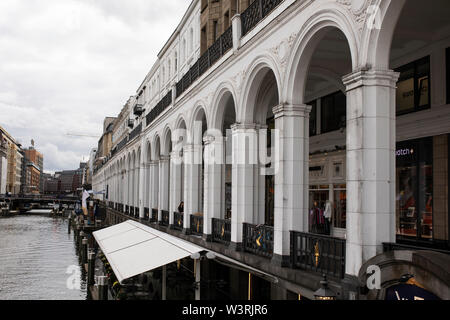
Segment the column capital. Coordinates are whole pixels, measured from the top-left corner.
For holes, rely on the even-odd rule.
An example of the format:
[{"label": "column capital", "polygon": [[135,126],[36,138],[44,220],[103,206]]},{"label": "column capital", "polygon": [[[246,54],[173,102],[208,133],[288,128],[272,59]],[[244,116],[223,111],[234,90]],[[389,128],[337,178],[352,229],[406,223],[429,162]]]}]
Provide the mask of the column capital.
[{"label": "column capital", "polygon": [[230,126],[230,130],[231,128],[232,132],[241,131],[257,130],[258,129],[258,125],[254,123],[235,123]]},{"label": "column capital", "polygon": [[347,91],[353,90],[362,86],[382,86],[389,87],[396,90],[396,84],[400,75],[401,74],[392,70],[358,70],[347,75],[342,78],[343,83],[347,87]]},{"label": "column capital", "polygon": [[160,159],[159,161],[162,162],[168,162],[170,160],[170,156],[166,155],[162,155],[161,154]]},{"label": "column capital", "polygon": [[312,107],[312,106],[307,105],[303,104],[281,104],[279,105],[274,107],[272,111],[275,116],[275,118],[284,117],[304,117],[308,116],[311,111]]}]

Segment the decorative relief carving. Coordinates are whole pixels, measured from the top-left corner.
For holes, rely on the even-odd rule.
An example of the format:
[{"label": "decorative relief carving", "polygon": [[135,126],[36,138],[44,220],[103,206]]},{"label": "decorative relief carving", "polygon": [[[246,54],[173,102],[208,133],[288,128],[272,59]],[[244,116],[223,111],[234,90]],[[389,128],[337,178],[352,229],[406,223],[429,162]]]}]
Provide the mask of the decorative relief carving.
[{"label": "decorative relief carving", "polygon": [[366,22],[368,14],[368,10],[367,10],[369,6],[370,0],[336,0],[339,4],[343,5],[352,15],[358,26],[358,28],[360,32],[363,30],[365,22]]},{"label": "decorative relief carving", "polygon": [[274,55],[278,62],[280,67],[280,71],[284,74],[287,66],[288,59],[290,55],[291,50],[295,40],[296,39],[298,34],[294,33],[289,36],[289,37],[284,39],[276,46],[268,50]]}]

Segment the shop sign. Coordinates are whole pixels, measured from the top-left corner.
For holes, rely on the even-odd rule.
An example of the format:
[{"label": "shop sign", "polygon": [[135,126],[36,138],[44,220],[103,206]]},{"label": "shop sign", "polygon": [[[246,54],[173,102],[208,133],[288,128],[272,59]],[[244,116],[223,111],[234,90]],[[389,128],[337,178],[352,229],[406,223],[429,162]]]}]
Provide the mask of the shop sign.
[{"label": "shop sign", "polygon": [[389,301],[398,300],[441,300],[437,296],[430,292],[418,286],[410,284],[398,284],[387,289],[386,292],[385,300],[391,300]]},{"label": "shop sign", "polygon": [[405,156],[409,156],[414,154],[414,150],[412,147],[411,149],[407,148],[405,149],[400,149],[396,151],[396,156],[399,157]]}]

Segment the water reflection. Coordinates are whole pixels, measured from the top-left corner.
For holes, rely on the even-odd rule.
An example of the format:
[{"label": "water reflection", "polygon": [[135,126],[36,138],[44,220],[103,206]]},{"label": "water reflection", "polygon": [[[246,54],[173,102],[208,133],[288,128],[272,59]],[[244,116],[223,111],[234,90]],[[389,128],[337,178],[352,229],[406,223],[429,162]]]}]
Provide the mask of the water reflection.
[{"label": "water reflection", "polygon": [[69,235],[67,231],[67,219],[33,215],[31,216],[21,216],[0,219],[0,300],[87,300],[87,293],[85,273],[81,271],[73,237],[73,232]]}]

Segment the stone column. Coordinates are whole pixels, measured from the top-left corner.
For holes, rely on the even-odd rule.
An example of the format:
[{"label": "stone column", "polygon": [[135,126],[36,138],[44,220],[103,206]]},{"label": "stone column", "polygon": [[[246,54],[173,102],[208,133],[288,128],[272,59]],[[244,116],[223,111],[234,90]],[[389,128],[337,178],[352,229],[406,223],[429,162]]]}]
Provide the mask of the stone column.
[{"label": "stone column", "polygon": [[178,211],[178,206],[181,201],[181,188],[185,186],[180,185],[182,180],[181,177],[182,159],[179,151],[175,151],[171,153],[170,170],[170,204],[169,208],[170,216],[170,224],[173,224],[173,213]]},{"label": "stone column", "polygon": [[395,121],[396,117],[395,103],[396,95],[396,84],[399,74],[389,70],[384,71],[371,70],[367,71],[358,71],[344,77],[343,81],[347,89],[347,216],[346,275],[357,276],[363,263],[382,252],[382,242],[395,242],[395,157],[396,135]]},{"label": "stone column", "polygon": [[204,222],[203,231],[205,240],[210,241],[212,234],[212,218],[221,218],[222,202],[222,166],[225,162],[224,145],[224,138],[221,136],[208,136],[204,138],[205,148],[204,197]]},{"label": "stone column", "polygon": [[237,250],[241,249],[243,238],[243,223],[253,223],[254,205],[254,186],[255,172],[254,168],[257,163],[257,133],[255,124],[236,124],[231,126],[233,143],[232,183],[232,207],[231,230],[231,247]]},{"label": "stone column", "polygon": [[151,196],[150,213],[152,209],[158,209],[159,205],[158,203],[159,197],[159,165],[158,161],[153,161],[150,163],[151,177],[150,185],[151,187],[151,191],[150,189]]},{"label": "stone column", "polygon": [[188,231],[190,228],[190,215],[198,211],[199,207],[199,192],[198,188],[200,176],[199,177],[202,158],[202,146],[200,145],[189,144],[184,146],[184,158],[185,168],[184,172],[185,176],[184,181],[184,194],[185,198],[184,215],[184,232],[188,233]]},{"label": "stone column", "polygon": [[161,210],[169,210],[169,173],[170,156],[160,156],[159,167],[159,219],[161,219]]},{"label": "stone column", "polygon": [[240,41],[242,36],[242,27],[240,14],[235,14],[232,18],[232,23],[233,43],[233,51],[235,52],[239,49],[240,45]]},{"label": "stone column", "polygon": [[273,112],[275,116],[275,149],[274,156],[272,160],[272,168],[275,175],[274,236],[274,253],[272,262],[278,265],[285,266],[289,266],[290,250],[290,231],[308,232],[308,213],[309,169],[309,115],[312,107],[305,105],[295,105],[283,104],[273,108]]},{"label": "stone column", "polygon": [[139,214],[140,218],[144,218],[145,196],[145,179],[147,171],[147,166],[145,163],[141,163],[139,171],[139,201],[138,199]]}]

